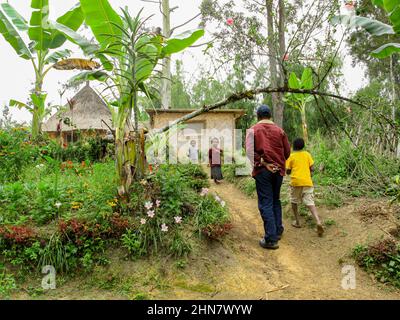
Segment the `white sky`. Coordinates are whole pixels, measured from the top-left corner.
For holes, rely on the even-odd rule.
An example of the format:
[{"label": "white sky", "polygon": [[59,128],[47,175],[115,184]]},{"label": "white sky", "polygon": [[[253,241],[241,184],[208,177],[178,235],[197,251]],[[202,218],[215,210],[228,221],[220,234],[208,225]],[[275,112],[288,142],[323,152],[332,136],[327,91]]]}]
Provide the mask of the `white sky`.
[{"label": "white sky", "polygon": [[[30,61],[24,60],[18,57],[13,49],[0,34],[0,68],[1,72],[0,83],[0,117],[2,108],[10,99],[14,99],[26,102],[30,91],[33,87],[34,75],[33,69]],[[72,71],[63,71],[51,70],[44,81],[44,90],[48,92],[48,102],[65,105],[67,97],[69,98],[75,93],[67,92],[63,97],[63,101],[61,101],[57,90],[61,89],[61,84],[64,83],[76,73]],[[143,17],[155,14],[151,21],[154,26],[162,26],[162,18],[157,4],[148,3],[137,0],[109,0],[114,8],[124,7],[128,5],[132,14],[136,13],[142,8],[144,8]],[[182,1],[174,0],[170,0],[170,7],[180,6],[172,15],[173,26],[181,24],[197,14],[199,11],[200,0],[188,0]],[[351,57],[346,57],[344,62],[345,64],[343,70],[345,76],[343,86],[345,95],[355,91],[365,83],[363,69],[359,66],[355,68],[351,68]],[[192,48],[183,53],[173,57],[183,60],[187,78],[192,78],[199,66],[208,62],[202,52],[203,48]],[[77,0],[54,0],[50,2],[50,19],[54,21],[58,17],[63,14],[76,4]],[[9,0],[8,2],[14,6],[20,14],[21,14],[29,21],[31,10],[30,6],[31,0]],[[32,116],[26,111],[18,110],[14,110],[12,114],[15,120],[29,122]],[[65,47],[74,51],[73,57],[82,57],[82,53],[76,46],[66,43]],[[200,21],[200,17],[184,27],[180,31],[196,28]],[[0,0],[2,2],[6,0]]]}]

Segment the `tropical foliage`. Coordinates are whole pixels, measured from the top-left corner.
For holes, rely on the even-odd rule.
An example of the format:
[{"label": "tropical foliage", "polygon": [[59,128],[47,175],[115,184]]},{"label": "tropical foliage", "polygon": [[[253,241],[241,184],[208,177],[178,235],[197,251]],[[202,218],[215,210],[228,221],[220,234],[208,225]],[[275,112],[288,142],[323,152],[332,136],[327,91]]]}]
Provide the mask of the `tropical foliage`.
[{"label": "tropical foliage", "polygon": [[[71,55],[71,51],[67,49],[61,49],[67,38],[57,30],[53,28],[49,20],[49,0],[32,0],[31,4],[32,12],[29,22],[23,17],[8,3],[2,3],[0,9],[0,32],[4,38],[13,48],[19,57],[32,62],[35,75],[35,84],[30,96],[30,102],[22,102],[14,100],[10,100],[10,106],[28,109],[32,115],[32,138],[37,138],[41,129],[41,124],[45,116],[51,111],[46,108],[46,103],[47,93],[44,92],[43,85],[46,75],[50,71],[54,64]],[[57,23],[61,25],[66,26],[72,30],[77,30],[83,22],[84,18],[80,5],[76,5],[69,11],[57,19]],[[29,44],[25,41],[20,33],[25,33],[30,40]]]}]

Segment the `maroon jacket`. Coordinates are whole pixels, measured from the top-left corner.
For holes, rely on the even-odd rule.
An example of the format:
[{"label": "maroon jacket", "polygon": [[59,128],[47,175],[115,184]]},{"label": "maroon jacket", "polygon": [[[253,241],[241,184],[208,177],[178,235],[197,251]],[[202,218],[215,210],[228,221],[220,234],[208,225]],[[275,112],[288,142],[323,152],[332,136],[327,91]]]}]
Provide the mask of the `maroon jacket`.
[{"label": "maroon jacket", "polygon": [[216,149],[212,147],[212,148],[209,149],[209,163],[211,167],[217,167],[221,166],[221,158],[223,155],[223,150],[218,148]]},{"label": "maroon jacket", "polygon": [[253,171],[252,173],[253,177],[260,173],[263,168],[265,168],[261,163],[261,159],[268,163],[274,164],[279,167],[281,176],[285,176],[286,172],[285,164],[290,155],[290,145],[286,133],[271,121],[262,120],[247,131],[246,142],[246,153],[253,167]]}]

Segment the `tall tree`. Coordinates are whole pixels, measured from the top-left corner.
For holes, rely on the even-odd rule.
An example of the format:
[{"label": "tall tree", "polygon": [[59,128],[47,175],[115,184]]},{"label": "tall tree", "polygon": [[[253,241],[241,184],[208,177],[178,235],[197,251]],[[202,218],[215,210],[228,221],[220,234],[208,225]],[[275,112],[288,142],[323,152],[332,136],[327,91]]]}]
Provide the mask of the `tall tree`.
[{"label": "tall tree", "polygon": [[[171,19],[171,14],[180,7],[176,6],[171,8],[170,4],[170,0],[141,0],[145,2],[155,3],[159,4],[161,14],[162,14],[163,23],[162,34],[164,38],[169,39],[173,34],[176,30],[188,24],[200,16],[200,13],[191,18],[185,22],[181,24],[176,26],[172,26]],[[161,105],[162,109],[168,109],[175,106],[171,104],[172,102],[172,91],[171,78],[172,75],[171,70],[171,57],[168,56],[163,59],[162,65],[161,82],[160,94],[161,96]]]},{"label": "tall tree", "polygon": [[[161,105],[163,109],[169,109],[171,106],[171,57],[167,56],[163,61],[162,71],[161,94]],[[163,33],[164,37],[169,38],[171,35],[171,10],[169,0],[162,0],[163,29]]]}]

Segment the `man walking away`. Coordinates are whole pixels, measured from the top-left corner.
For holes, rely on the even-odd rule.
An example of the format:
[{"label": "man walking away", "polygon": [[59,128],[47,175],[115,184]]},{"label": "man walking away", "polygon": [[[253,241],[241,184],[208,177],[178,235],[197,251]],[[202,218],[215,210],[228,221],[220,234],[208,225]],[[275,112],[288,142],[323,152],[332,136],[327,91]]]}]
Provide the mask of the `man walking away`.
[{"label": "man walking away", "polygon": [[285,164],[290,155],[290,145],[286,133],[271,120],[272,116],[270,108],[265,105],[261,105],[257,110],[258,123],[248,130],[246,141],[246,153],[253,167],[252,175],[256,182],[256,187],[258,199],[258,205],[264,225],[265,234],[263,239],[259,242],[260,246],[267,249],[279,249],[278,242],[281,238],[284,228],[282,222],[282,210],[280,198],[280,192],[283,180],[286,173]]}]

